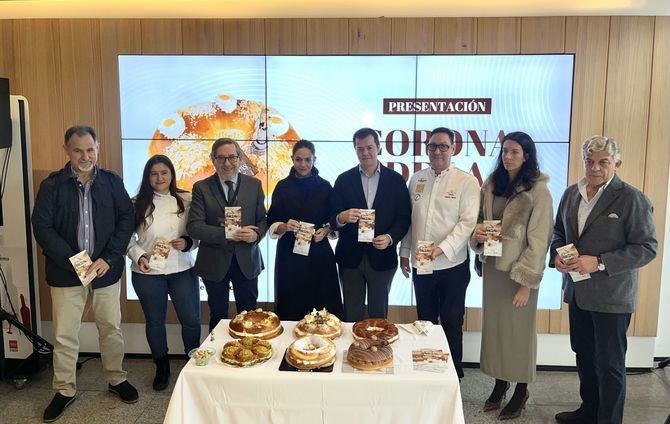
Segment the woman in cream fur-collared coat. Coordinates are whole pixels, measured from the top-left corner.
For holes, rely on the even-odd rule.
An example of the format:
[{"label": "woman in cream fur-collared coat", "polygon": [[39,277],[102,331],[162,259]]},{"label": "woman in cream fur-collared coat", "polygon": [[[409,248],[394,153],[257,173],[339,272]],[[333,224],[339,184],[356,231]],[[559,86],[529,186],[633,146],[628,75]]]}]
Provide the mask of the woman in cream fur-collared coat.
[{"label": "woman in cream fur-collared coat", "polygon": [[[553,227],[552,199],[547,186],[548,176],[540,173],[534,141],[524,132],[514,132],[506,135],[494,170],[482,187],[482,197],[479,223],[471,239],[471,247],[479,254],[484,266],[483,275],[483,319],[480,367],[484,373],[496,379],[495,387],[484,407],[485,411],[499,409],[511,382],[517,382],[513,396],[499,415],[500,420],[519,417],[528,398],[527,383],[534,381],[536,364],[536,319],[539,284],[542,278]],[[483,256],[483,242],[487,239],[482,224],[482,220],[502,220],[502,257]]]}]

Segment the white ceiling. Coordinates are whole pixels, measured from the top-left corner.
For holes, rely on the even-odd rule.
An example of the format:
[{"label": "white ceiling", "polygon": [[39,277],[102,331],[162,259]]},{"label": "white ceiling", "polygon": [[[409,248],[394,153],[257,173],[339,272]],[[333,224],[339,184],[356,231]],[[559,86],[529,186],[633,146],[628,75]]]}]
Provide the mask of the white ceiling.
[{"label": "white ceiling", "polygon": [[146,1],[124,0],[0,0],[0,18],[220,18],[266,18],[365,17],[420,17],[481,16],[553,16],[576,15],[670,15],[670,0],[411,0],[388,0],[384,1],[364,0],[213,0],[152,0]]}]

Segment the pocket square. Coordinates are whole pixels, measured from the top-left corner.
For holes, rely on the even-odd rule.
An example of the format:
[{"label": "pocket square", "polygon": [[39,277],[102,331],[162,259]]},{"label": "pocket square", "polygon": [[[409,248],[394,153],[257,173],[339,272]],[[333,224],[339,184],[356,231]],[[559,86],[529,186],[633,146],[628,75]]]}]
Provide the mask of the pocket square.
[{"label": "pocket square", "polygon": [[617,219],[620,217],[615,213],[610,213],[608,216],[608,218]]}]

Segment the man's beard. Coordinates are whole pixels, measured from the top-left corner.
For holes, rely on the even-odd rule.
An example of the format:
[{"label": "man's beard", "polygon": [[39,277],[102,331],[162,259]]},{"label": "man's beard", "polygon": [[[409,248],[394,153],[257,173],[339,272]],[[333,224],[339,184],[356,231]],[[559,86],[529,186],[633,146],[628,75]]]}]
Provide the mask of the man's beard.
[{"label": "man's beard", "polygon": [[89,172],[94,168],[95,164],[96,163],[90,163],[90,165],[83,166],[80,164],[78,164],[78,170],[81,172],[85,173]]}]

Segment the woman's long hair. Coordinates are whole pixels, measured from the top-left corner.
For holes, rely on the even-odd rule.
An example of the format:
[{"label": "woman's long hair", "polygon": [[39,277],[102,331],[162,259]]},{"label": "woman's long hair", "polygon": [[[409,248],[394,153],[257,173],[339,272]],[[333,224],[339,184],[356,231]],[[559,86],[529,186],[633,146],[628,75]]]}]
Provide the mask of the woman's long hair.
[{"label": "woman's long hair", "polygon": [[153,201],[154,191],[150,183],[150,174],[153,166],[160,163],[166,165],[169,169],[172,177],[170,182],[169,189],[170,194],[175,197],[178,207],[178,214],[184,213],[185,207],[182,198],[178,193],[184,193],[187,191],[176,188],[176,174],[175,169],[170,159],[164,155],[153,155],[147,162],[144,168],[142,179],[138,193],[134,200],[135,220],[135,228],[144,227],[145,229],[150,226],[153,220],[152,215],[155,208]]},{"label": "woman's long hair", "polygon": [[531,137],[527,134],[523,132],[518,131],[506,134],[503,141],[511,140],[517,142],[521,147],[523,151],[525,160],[515,179],[510,182],[508,172],[504,168],[502,159],[503,149],[501,146],[496,165],[491,177],[493,184],[493,195],[499,196],[510,197],[520,185],[524,190],[530,190],[540,175],[539,166],[535,144]]}]

